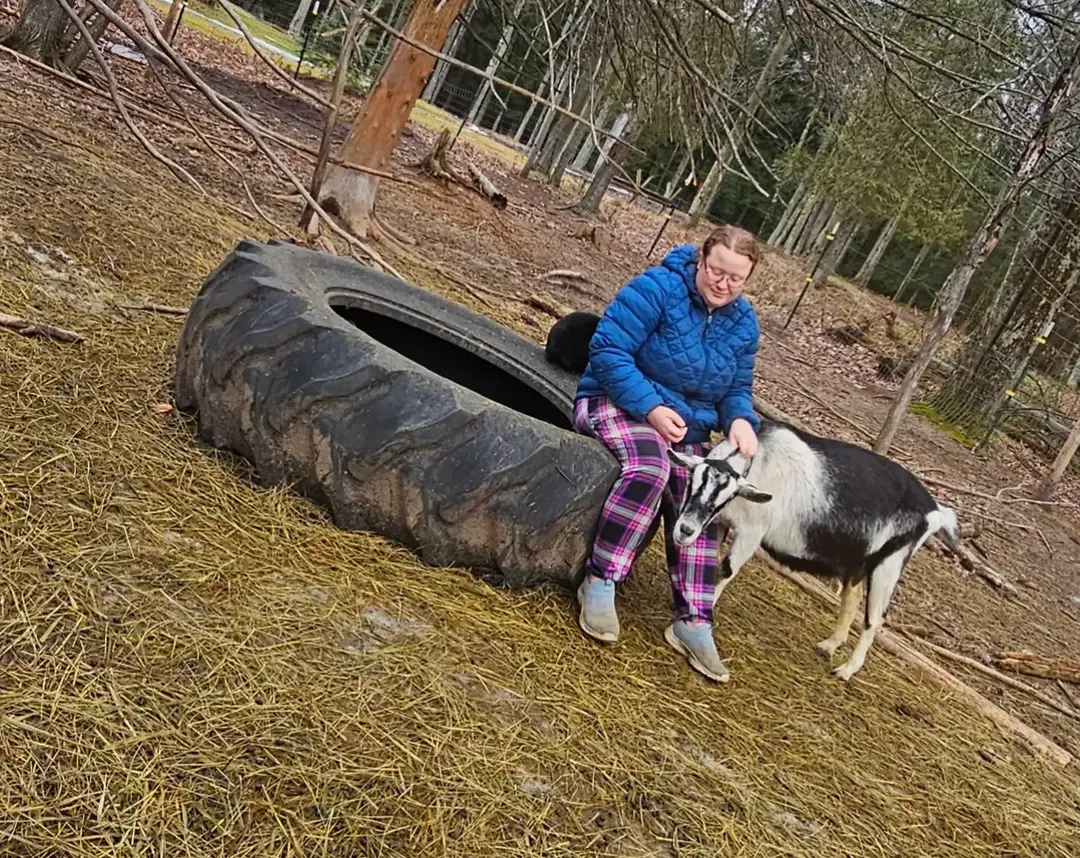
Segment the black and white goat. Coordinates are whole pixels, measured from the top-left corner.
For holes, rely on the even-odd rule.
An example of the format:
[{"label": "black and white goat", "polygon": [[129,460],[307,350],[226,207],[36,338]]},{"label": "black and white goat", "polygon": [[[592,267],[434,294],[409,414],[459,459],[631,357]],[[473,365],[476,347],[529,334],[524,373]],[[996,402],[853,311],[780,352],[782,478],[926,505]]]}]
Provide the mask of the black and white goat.
[{"label": "black and white goat", "polygon": [[669,450],[670,458],[690,471],[686,492],[674,528],[673,539],[682,546],[692,543],[715,517],[734,532],[732,547],[722,562],[713,603],[759,546],[775,559],[791,568],[842,582],[838,620],[831,635],[816,645],[817,652],[828,659],[846,642],[864,587],[866,591],[863,630],[847,662],[833,671],[833,676],[846,681],[860,669],[887,613],[895,589],[908,562],[928,538],[941,531],[953,547],[960,537],[955,511],[934,501],[924,485],[903,466],[871,451],[842,441],[819,437],[778,422],[762,420],[757,453],[749,463],[724,439],[704,457]]}]

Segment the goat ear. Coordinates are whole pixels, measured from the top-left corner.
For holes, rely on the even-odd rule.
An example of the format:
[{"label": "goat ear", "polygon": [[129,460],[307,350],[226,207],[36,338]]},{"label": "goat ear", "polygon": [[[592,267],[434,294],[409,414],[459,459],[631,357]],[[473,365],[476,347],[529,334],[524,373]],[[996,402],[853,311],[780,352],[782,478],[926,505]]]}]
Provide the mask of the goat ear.
[{"label": "goat ear", "polygon": [[771,500],[773,496],[771,494],[760,491],[751,484],[745,482],[741,482],[736,494],[740,497],[755,503],[765,503]]},{"label": "goat ear", "polygon": [[685,453],[679,452],[668,446],[667,450],[669,458],[678,465],[691,470],[703,462],[704,458],[691,453]]}]

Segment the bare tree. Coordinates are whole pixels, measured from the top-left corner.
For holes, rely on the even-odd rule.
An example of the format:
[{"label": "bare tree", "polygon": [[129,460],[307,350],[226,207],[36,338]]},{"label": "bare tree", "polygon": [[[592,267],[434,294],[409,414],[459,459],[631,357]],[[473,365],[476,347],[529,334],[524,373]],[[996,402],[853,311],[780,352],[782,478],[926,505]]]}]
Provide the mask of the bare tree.
[{"label": "bare tree", "polygon": [[1056,490],[1066,470],[1073,460],[1080,446],[1080,416],[1078,416],[1068,436],[1062,445],[1050,468],[1033,490],[1033,496],[1038,499],[1049,500]]},{"label": "bare tree", "polygon": [[[434,67],[435,57],[399,39],[382,74],[357,114],[340,155],[345,164],[381,170],[386,167],[402,131],[428,76]],[[366,237],[379,186],[379,176],[371,173],[360,173],[345,166],[331,165],[321,191],[321,202],[332,204],[350,230],[359,237]],[[464,7],[466,0],[416,0],[404,27],[403,33],[421,44],[441,46],[446,40],[451,24]]]},{"label": "bare tree", "polygon": [[740,146],[749,131],[749,127],[759,110],[768,87],[776,73],[777,68],[791,45],[791,35],[787,28],[782,26],[780,32],[751,92],[746,106],[746,110],[733,131],[731,138],[721,149],[713,166],[700,187],[691,204],[689,211],[691,225],[696,226],[711,208],[724,176],[726,166],[731,160],[734,149]]},{"label": "bare tree", "polygon": [[942,289],[941,298],[930,329],[903,381],[873,446],[874,451],[883,454],[887,453],[915,392],[916,387],[944,340],[973,276],[998,244],[1002,233],[1011,220],[1018,204],[1052,152],[1058,137],[1058,121],[1072,101],[1080,68],[1080,46],[1076,46],[1067,65],[1060,70],[1042,102],[1037,125],[1028,138],[1011,174],[1003,186],[959,263],[953,270]]}]

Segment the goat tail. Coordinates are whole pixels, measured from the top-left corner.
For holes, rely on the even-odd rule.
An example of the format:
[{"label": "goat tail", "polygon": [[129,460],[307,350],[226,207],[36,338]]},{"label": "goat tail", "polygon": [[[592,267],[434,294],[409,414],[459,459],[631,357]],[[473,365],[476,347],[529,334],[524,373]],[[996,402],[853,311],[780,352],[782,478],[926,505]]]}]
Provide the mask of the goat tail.
[{"label": "goat tail", "polygon": [[941,532],[946,542],[954,551],[959,550],[960,530],[958,520],[955,512],[951,507],[938,503],[936,509],[928,513],[926,517],[930,534]]}]

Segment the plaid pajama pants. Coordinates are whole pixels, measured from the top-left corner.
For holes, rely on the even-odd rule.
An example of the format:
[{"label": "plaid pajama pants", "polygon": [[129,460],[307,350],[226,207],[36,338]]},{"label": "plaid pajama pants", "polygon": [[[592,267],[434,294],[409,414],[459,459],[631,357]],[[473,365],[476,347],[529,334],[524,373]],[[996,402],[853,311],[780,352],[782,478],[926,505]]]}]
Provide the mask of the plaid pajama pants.
[{"label": "plaid pajama pants", "polygon": [[[677,546],[670,537],[686,485],[687,471],[671,462],[666,453],[668,443],[650,425],[636,422],[605,395],[579,398],[575,404],[574,425],[579,432],[599,439],[615,454],[623,468],[604,504],[586,569],[598,577],[619,582],[629,575],[633,563],[655,532],[658,514],[663,518],[667,561],[677,619],[712,622],[720,540],[719,522],[713,521],[694,543],[685,547]],[[679,451],[704,455],[710,446],[706,444],[677,444],[672,446]]]}]

